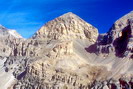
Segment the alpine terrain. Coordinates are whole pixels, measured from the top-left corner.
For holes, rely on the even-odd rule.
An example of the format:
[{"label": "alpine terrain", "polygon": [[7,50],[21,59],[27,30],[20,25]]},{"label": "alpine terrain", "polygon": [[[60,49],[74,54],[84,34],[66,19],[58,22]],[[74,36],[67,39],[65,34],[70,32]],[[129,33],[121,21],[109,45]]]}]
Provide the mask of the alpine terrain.
[{"label": "alpine terrain", "polygon": [[70,12],[63,15],[47,23],[43,26],[29,39],[25,39],[14,30],[7,29],[0,24],[0,89],[133,89],[133,11],[132,11],[116,21],[112,26],[107,33],[103,34],[99,34],[97,28],[86,22],[82,19],[76,15]]}]

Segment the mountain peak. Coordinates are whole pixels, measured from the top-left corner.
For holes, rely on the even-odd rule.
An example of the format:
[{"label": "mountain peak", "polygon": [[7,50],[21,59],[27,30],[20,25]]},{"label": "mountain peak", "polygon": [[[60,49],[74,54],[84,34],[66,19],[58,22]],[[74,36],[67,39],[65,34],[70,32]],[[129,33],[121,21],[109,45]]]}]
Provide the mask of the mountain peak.
[{"label": "mountain peak", "polygon": [[0,35],[2,36],[6,36],[10,35],[16,38],[23,38],[20,34],[15,31],[17,30],[8,29],[2,25],[0,23]]},{"label": "mountain peak", "polygon": [[108,44],[113,44],[112,49],[115,49],[115,52],[116,56],[121,57],[127,57],[127,56],[131,58],[133,58],[133,52],[132,54],[133,48],[133,11],[132,11],[128,13],[116,21],[112,26],[110,30],[106,36],[104,40],[107,40],[102,42],[106,44],[110,45]]},{"label": "mountain peak", "polygon": [[18,34],[16,30],[9,29],[8,32],[8,33],[16,38],[23,38],[19,33]]},{"label": "mountain peak", "polygon": [[98,34],[98,32],[96,28],[90,24],[86,22],[78,16],[72,13],[73,12],[69,12],[67,13],[62,15],[47,23],[43,26],[42,27],[42,28],[37,31],[37,33],[32,37],[35,38],[40,38],[44,39],[43,38],[52,40],[52,39],[56,40],[59,39],[57,40],[62,39],[60,40],[73,39],[77,38],[81,39],[85,39],[87,38],[91,40],[96,41]]},{"label": "mountain peak", "polygon": [[61,17],[68,17],[75,16],[77,15],[71,12],[67,12],[69,13],[66,13],[60,16]]},{"label": "mountain peak", "polygon": [[72,12],[68,12],[63,15],[76,15]]},{"label": "mountain peak", "polygon": [[[0,81],[0,89],[46,89],[44,88],[51,89],[109,89],[121,89],[123,88],[128,89],[132,89],[133,81],[133,21],[133,17],[130,13],[120,19],[114,24],[110,33],[100,34],[97,40],[98,33],[97,29],[83,20],[79,17],[73,13],[69,12],[45,24],[42,28],[38,30],[34,39],[25,39],[27,40],[13,38],[15,37],[12,36],[16,36],[16,31],[7,29],[7,35],[5,34],[1,36],[1,33],[5,31],[0,32]],[[6,78],[6,80],[3,79]]]},{"label": "mountain peak", "polygon": [[66,13],[56,18],[57,19],[62,18],[60,19],[67,20],[73,20],[73,19],[82,21],[86,23],[88,22],[86,22],[77,15],[71,12],[67,12],[69,13]]}]

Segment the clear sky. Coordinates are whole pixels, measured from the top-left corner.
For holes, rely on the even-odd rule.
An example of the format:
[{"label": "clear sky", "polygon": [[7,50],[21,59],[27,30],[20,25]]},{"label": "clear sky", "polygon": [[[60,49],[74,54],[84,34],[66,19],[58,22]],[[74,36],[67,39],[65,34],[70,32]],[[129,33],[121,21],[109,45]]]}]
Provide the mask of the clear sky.
[{"label": "clear sky", "polygon": [[1,24],[7,28],[17,30],[22,36],[26,38],[30,37],[43,25],[47,22],[63,14],[68,12],[72,12],[76,14],[89,23],[98,28],[100,33],[104,33],[108,31],[112,24],[119,18],[124,15],[133,10],[133,0],[0,0],[0,24]]}]

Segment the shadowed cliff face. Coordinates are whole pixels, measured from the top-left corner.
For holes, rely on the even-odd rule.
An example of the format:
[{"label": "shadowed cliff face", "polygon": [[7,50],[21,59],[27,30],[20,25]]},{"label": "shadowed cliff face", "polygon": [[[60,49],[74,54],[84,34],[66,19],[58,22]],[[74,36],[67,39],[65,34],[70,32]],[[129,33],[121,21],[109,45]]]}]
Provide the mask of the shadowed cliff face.
[{"label": "shadowed cliff face", "polygon": [[125,57],[123,56],[128,56],[129,53],[131,57],[132,56],[131,52],[132,54],[133,42],[132,44],[133,40],[132,42],[133,36],[133,31],[132,26],[133,22],[132,19],[127,19],[127,23],[128,23],[122,30],[121,28],[121,32],[120,30],[118,34],[119,34],[119,37],[114,40],[113,42],[114,48],[115,46],[116,56]]},{"label": "shadowed cliff face", "polygon": [[[132,71],[133,65],[132,56],[132,48],[133,26],[132,21],[133,13],[131,12],[123,17],[116,21],[113,26],[108,33],[102,34],[98,34],[97,29],[83,20],[79,17],[72,13],[67,13],[45,24],[42,28],[37,31],[33,37],[29,39],[17,38],[11,33],[7,30],[0,30],[2,32],[7,32],[7,34],[0,34],[1,38],[0,37],[1,42],[0,43],[1,47],[0,49],[1,53],[0,62],[0,71],[3,74],[0,74],[0,79],[4,81],[0,83],[0,89],[8,89],[6,88],[13,89],[89,89],[93,88],[98,89],[116,89],[120,87],[119,85],[125,87],[130,86],[131,88],[133,73],[133,69]],[[7,80],[4,80],[3,77],[7,77]],[[6,29],[3,26],[2,29]],[[126,68],[125,65],[129,65]]]},{"label": "shadowed cliff face", "polygon": [[97,54],[103,53],[108,54],[112,52],[114,52],[117,57],[126,57],[124,56],[132,57],[133,45],[133,40],[132,42],[133,38],[133,17],[132,19],[133,14],[131,11],[130,13],[124,16],[115,22],[111,28],[108,33],[104,34],[100,34],[96,43],[97,44],[94,44],[88,48],[87,49],[88,53],[89,51],[90,53],[93,46],[93,53],[99,53]]},{"label": "shadowed cliff face", "polygon": [[125,27],[121,33],[121,36],[119,38],[115,39],[113,44],[115,47],[116,55],[118,56],[122,56],[120,57],[127,56],[123,54],[127,51],[129,51],[128,48],[129,41],[131,34],[131,30],[130,26],[126,26],[128,27]]}]

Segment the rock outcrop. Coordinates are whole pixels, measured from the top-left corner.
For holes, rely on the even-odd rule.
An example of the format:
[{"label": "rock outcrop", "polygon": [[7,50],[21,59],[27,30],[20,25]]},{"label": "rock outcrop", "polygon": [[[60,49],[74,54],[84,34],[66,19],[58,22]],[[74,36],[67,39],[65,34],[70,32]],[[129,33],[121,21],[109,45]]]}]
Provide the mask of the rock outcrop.
[{"label": "rock outcrop", "polygon": [[133,33],[133,12],[131,12],[129,13],[118,20],[116,21],[110,29],[109,32],[103,35],[99,36],[99,39],[103,41],[99,41],[98,43],[99,47],[99,51],[103,49],[106,51],[104,51],[105,53],[114,52],[112,51],[116,52],[116,56],[122,57],[130,55],[131,58],[132,56],[132,49],[133,43],[132,45]]},{"label": "rock outcrop", "polygon": [[42,39],[41,38],[49,40],[68,40],[77,38],[82,39],[87,39],[93,42],[95,42],[97,40],[98,32],[96,28],[91,25],[87,23],[79,17],[74,14],[70,12],[68,13],[67,13],[51,21],[46,24],[39,30],[37,32],[33,37],[34,38]]},{"label": "rock outcrop", "polygon": [[[81,18],[70,12],[63,15],[47,23],[43,26],[36,32],[32,38],[28,39],[24,39],[20,36],[14,31],[10,31],[4,27],[0,25],[0,53],[1,51],[0,58],[0,78],[3,82],[0,81],[0,89],[118,89],[124,87],[126,87],[122,89],[132,89],[133,79],[133,60],[129,60],[133,58],[132,54],[133,50],[132,51],[133,27],[133,13],[131,12],[126,15],[115,22],[115,23],[111,28],[108,33],[102,34],[98,34],[97,29],[83,20]],[[6,80],[2,77],[7,77],[7,80]]]}]

